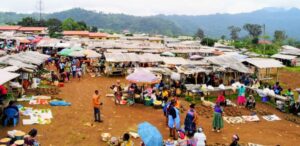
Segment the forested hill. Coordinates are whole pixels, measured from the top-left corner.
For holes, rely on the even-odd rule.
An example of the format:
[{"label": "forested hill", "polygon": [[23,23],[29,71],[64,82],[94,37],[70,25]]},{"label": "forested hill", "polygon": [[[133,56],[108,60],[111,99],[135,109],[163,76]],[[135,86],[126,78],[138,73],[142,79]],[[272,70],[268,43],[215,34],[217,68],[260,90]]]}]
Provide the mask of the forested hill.
[{"label": "forested hill", "polygon": [[[271,8],[267,8],[256,11],[250,13],[230,14],[198,15],[200,16],[176,15],[161,15],[142,17],[120,14],[109,14],[81,9],[79,8],[75,8],[70,10],[42,15],[46,18],[56,18],[63,20],[70,17],[78,21],[84,21],[91,26],[97,26],[98,28],[107,29],[115,31],[129,30],[132,32],[142,32],[155,34],[178,35],[180,34],[193,35],[196,31],[199,28],[203,29],[206,35],[213,37],[219,37],[223,35],[229,36],[228,26],[232,25],[242,27],[245,23],[266,24],[266,31],[268,35],[272,36],[275,30],[284,30],[289,37],[300,39],[300,10],[295,8],[289,9]],[[0,12],[0,23],[15,22],[19,21],[22,18],[28,16],[38,16],[35,14],[18,14],[11,12],[8,13]],[[242,30],[242,34],[246,34]]]}]

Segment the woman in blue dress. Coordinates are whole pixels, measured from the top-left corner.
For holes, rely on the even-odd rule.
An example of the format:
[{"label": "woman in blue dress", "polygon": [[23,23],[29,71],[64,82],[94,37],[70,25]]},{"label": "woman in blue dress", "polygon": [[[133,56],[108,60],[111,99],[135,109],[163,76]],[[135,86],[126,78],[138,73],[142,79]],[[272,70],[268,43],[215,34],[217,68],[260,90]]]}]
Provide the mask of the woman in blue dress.
[{"label": "woman in blue dress", "polygon": [[190,108],[185,118],[184,124],[185,128],[184,128],[186,133],[195,133],[196,129],[196,112],[194,108],[195,108],[195,104],[191,104],[190,107]]},{"label": "woman in blue dress", "polygon": [[172,100],[167,110],[168,116],[168,126],[170,130],[170,137],[173,137],[174,140],[177,140],[176,127],[176,117],[177,119],[176,108],[173,106],[175,105],[175,101],[173,100]]}]

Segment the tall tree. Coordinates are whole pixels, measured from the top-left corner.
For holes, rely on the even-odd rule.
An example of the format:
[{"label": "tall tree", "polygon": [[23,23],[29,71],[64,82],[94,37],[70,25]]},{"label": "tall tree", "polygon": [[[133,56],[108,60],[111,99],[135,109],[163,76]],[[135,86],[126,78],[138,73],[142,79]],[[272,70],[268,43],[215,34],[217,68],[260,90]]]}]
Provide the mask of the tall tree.
[{"label": "tall tree", "polygon": [[280,30],[276,30],[274,33],[274,41],[280,43],[281,43],[285,40],[287,39],[287,35],[286,35],[285,31]]},{"label": "tall tree", "polygon": [[79,27],[78,23],[71,18],[69,18],[65,19],[62,23],[62,29],[65,30],[80,30]]},{"label": "tall tree", "polygon": [[195,35],[196,38],[203,39],[205,35],[203,30],[200,28],[199,27]]},{"label": "tall tree", "polygon": [[62,22],[59,20],[55,18],[51,18],[47,20],[47,25],[49,32],[49,36],[52,37],[57,37],[57,33],[62,32]]},{"label": "tall tree", "polygon": [[228,28],[230,31],[231,38],[232,40],[236,40],[239,39],[239,33],[241,30],[241,28],[239,27],[233,26],[229,26]]},{"label": "tall tree", "polygon": [[245,24],[243,27],[244,30],[248,31],[249,35],[254,38],[258,38],[258,36],[262,34],[262,26],[258,24]]}]

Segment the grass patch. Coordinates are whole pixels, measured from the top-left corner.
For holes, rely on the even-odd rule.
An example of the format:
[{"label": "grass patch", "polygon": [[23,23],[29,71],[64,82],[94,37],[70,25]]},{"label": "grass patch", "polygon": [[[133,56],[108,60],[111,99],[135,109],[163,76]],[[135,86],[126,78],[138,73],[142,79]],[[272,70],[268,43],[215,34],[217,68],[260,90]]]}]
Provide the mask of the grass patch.
[{"label": "grass patch", "polygon": [[300,66],[296,66],[298,67],[286,67],[283,69],[289,71],[294,72],[299,72],[300,74]]}]

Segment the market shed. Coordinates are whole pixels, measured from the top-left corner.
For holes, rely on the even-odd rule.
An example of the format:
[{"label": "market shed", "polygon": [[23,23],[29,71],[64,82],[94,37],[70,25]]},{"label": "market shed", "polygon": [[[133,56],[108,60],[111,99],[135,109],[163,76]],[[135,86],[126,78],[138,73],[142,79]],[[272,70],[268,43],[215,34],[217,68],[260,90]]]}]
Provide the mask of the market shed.
[{"label": "market shed", "polygon": [[259,80],[267,80],[271,79],[276,78],[277,81],[278,79],[278,74],[279,68],[281,68],[285,66],[279,61],[274,59],[262,58],[248,58],[243,61],[243,63],[247,66],[248,66],[251,71],[256,75]]},{"label": "market shed", "polygon": [[186,65],[178,66],[178,67],[176,66],[177,73],[179,73],[181,77],[182,82],[186,83],[186,82],[190,83],[194,83],[196,84],[201,83],[205,83],[205,79],[207,74],[209,74],[211,70],[206,69],[199,66],[197,66],[188,64]]},{"label": "market shed", "polygon": [[270,57],[280,61],[285,65],[290,66],[295,66],[300,65],[300,59],[298,64],[297,56],[291,55],[279,54],[275,54]]},{"label": "market shed", "polygon": [[134,53],[104,53],[106,61],[105,64],[105,71],[104,71],[106,75],[122,75],[126,74],[127,68],[130,67],[135,64],[139,62],[140,60],[138,55]]},{"label": "market shed", "polygon": [[235,79],[235,80],[239,78],[241,76],[245,74],[249,74],[253,73],[242,63],[243,58],[236,56],[238,55],[232,55],[228,54],[230,55],[224,55],[208,57],[204,58],[205,61],[211,65],[211,68],[212,72],[208,75],[210,78],[214,78],[214,80],[210,80],[211,83],[209,83],[216,86],[220,84],[224,84],[229,83],[230,80]]}]

